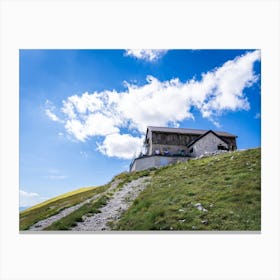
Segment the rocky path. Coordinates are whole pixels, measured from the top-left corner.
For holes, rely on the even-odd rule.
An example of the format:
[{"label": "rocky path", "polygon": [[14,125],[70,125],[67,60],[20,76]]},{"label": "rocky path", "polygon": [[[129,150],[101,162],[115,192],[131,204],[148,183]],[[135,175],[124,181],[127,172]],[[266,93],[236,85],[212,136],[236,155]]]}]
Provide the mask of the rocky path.
[{"label": "rocky path", "polygon": [[[92,201],[97,199],[102,195],[104,195],[104,193],[99,193],[101,194],[97,194],[90,198],[78,204],[71,207],[65,209],[60,212],[59,213],[48,218],[40,221],[36,223],[29,228],[30,231],[40,231],[51,225],[53,223],[68,215],[74,211],[78,209],[85,204]],[[104,192],[106,193],[113,190],[117,187],[120,182],[121,181],[117,180],[112,182],[110,187]]]},{"label": "rocky path", "polygon": [[107,224],[107,223],[111,221],[117,221],[125,210],[127,210],[134,200],[145,187],[149,184],[150,178],[148,177],[143,177],[138,179],[124,185],[121,189],[114,193],[112,197],[104,207],[100,208],[101,212],[92,216],[85,217],[83,222],[78,223],[76,227],[72,228],[72,231],[94,231],[111,230]]}]

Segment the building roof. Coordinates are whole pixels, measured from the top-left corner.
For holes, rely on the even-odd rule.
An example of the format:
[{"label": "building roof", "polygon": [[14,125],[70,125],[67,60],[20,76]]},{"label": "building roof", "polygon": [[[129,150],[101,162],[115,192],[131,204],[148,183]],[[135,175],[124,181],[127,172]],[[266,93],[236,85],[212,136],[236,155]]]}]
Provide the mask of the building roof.
[{"label": "building roof", "polygon": [[[149,130],[152,132],[161,132],[170,133],[189,134],[198,135],[202,135],[208,132],[209,130],[192,129],[182,128],[178,128],[160,127],[148,126],[147,128],[147,132]],[[226,137],[232,137],[236,138],[237,136],[226,132],[220,131],[212,131],[219,136]]]},{"label": "building roof", "polygon": [[226,144],[228,144],[225,140],[221,138],[218,134],[211,130],[210,130],[206,131],[206,132],[195,139],[188,144],[187,145],[188,149],[190,147],[198,141],[204,137],[208,134],[211,133],[213,134]]}]

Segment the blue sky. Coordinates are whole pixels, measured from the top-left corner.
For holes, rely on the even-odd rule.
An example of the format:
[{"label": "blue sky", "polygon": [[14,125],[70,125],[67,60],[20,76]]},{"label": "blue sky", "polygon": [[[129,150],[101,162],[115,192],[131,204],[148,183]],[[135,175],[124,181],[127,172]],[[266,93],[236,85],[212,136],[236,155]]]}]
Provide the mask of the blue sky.
[{"label": "blue sky", "polygon": [[147,125],[220,130],[229,132],[238,136],[237,143],[239,150],[260,146],[261,98],[261,78],[260,74],[261,62],[259,50],[20,50],[20,121],[20,206],[26,207],[52,197],[81,187],[105,184],[116,174],[127,170],[132,157],[140,148]]}]

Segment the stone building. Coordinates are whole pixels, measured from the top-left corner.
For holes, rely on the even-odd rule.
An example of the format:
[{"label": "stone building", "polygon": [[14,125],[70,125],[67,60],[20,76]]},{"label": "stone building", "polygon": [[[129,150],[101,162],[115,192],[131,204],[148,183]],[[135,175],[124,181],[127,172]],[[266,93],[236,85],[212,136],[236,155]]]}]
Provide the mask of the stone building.
[{"label": "stone building", "polygon": [[220,150],[227,151],[232,151],[237,149],[236,140],[237,136],[226,132],[207,130],[176,128],[158,127],[148,126],[144,142],[143,150],[139,157],[133,160],[130,167],[130,171],[142,170],[144,169],[166,165],[178,161],[185,161],[191,158],[198,157],[202,155],[214,153]]}]

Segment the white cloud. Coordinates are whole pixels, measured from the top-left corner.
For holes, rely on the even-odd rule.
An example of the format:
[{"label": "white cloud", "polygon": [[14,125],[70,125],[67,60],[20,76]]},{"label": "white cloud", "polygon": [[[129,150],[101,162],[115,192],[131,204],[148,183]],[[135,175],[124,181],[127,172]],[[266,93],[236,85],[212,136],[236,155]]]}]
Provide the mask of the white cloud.
[{"label": "white cloud", "polygon": [[167,53],[168,50],[146,49],[128,49],[125,51],[125,55],[134,57],[138,59],[141,59],[146,61],[153,62],[157,60]]},{"label": "white cloud", "polygon": [[120,92],[110,91],[95,92],[90,94],[86,92],[80,96],[74,95],[63,101],[63,106],[61,110],[65,116],[64,120],[66,132],[80,141],[86,141],[89,137],[98,136],[103,137],[103,142],[99,144],[99,151],[106,155],[124,158],[131,158],[140,144],[140,138],[134,137],[128,134],[121,135],[121,129],[125,128],[130,133],[136,131],[143,136],[148,125],[159,126],[170,126],[178,127],[180,122],[189,119],[195,119],[190,110],[194,108],[200,111],[203,117],[220,127],[218,119],[220,115],[228,111],[249,110],[250,105],[244,92],[245,88],[249,87],[257,81],[259,77],[255,75],[253,68],[254,62],[260,59],[260,51],[256,50],[236,58],[213,70],[202,74],[200,81],[194,78],[183,83],[177,78],[166,81],[160,81],[152,76],[148,76],[146,84],[139,86],[135,84],[125,83],[126,89]]},{"label": "white cloud", "polygon": [[129,120],[132,128],[136,128],[140,132],[144,133],[148,125],[160,126],[164,126],[169,123],[173,123],[175,127],[178,122],[188,118],[194,118],[190,112],[190,104],[188,100],[189,98],[183,90],[183,84],[177,79],[169,80],[171,81],[161,82],[152,76],[148,76],[146,85],[139,87],[132,85],[128,85],[128,91],[120,94],[120,98],[118,102],[118,108],[124,118]]},{"label": "white cloud", "polygon": [[74,111],[74,106],[69,98],[68,97],[68,101],[63,101],[63,108],[62,106],[61,111],[65,114],[71,119],[75,118],[76,116],[75,112]]},{"label": "white cloud", "polygon": [[214,95],[212,98],[204,100],[201,109],[202,115],[206,117],[212,116],[215,114],[219,114],[227,110],[233,111],[240,110],[247,110],[251,107],[246,97],[243,92],[245,88],[250,86],[257,81],[258,77],[254,74],[253,69],[254,62],[260,59],[260,51],[254,51],[240,57],[238,57],[231,61],[226,62],[223,66],[211,72],[208,72],[203,78],[202,84],[206,81],[207,86],[210,86],[208,91],[206,93]]},{"label": "white cloud", "polygon": [[50,109],[46,109],[45,112],[48,117],[52,120],[56,122],[60,122],[60,120],[55,114],[50,111]]},{"label": "white cloud", "polygon": [[81,117],[81,119],[77,120],[78,119],[73,119],[67,120],[65,127],[68,133],[73,135],[79,140],[84,142],[88,137],[93,136],[106,136],[106,135],[119,132],[119,130],[116,126],[114,119],[110,117],[104,115],[100,113],[95,113],[97,114],[89,114],[84,117],[85,118]]},{"label": "white cloud", "polygon": [[40,194],[32,192],[27,192],[23,190],[20,190],[20,207],[30,207],[37,204],[42,202],[48,199],[47,197],[42,197]]},{"label": "white cloud", "polygon": [[53,111],[55,110],[55,106],[53,106],[52,101],[51,103],[48,99],[45,103],[45,108],[46,106],[45,113],[52,121],[59,122],[63,122],[63,121],[59,119],[55,113]]},{"label": "white cloud", "polygon": [[116,134],[113,134],[106,136],[104,141],[103,142],[103,143],[98,145],[98,150],[105,155],[109,156],[110,157],[116,157],[126,159],[130,159],[136,155],[138,155],[141,149],[141,147],[143,143],[143,138],[134,137],[128,134],[122,134],[124,135]]},{"label": "white cloud", "polygon": [[102,99],[101,101],[97,93],[96,95],[89,94],[86,92],[81,96],[73,95],[68,98],[68,102],[63,103],[64,107],[62,109],[63,112],[67,114],[71,118],[75,118],[75,115],[74,110],[76,110],[78,114],[79,113],[86,113],[87,111],[92,113],[97,111],[101,109],[103,104]]}]

